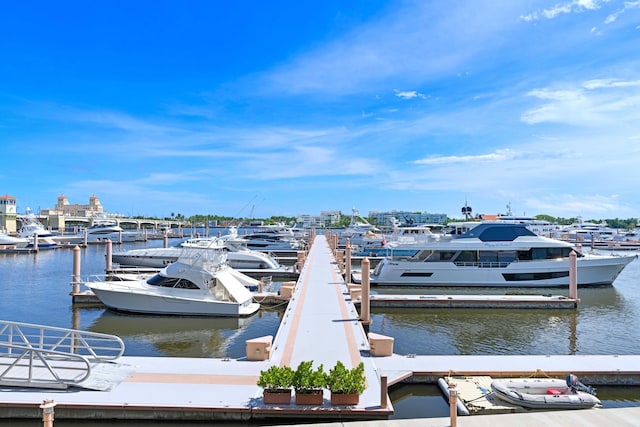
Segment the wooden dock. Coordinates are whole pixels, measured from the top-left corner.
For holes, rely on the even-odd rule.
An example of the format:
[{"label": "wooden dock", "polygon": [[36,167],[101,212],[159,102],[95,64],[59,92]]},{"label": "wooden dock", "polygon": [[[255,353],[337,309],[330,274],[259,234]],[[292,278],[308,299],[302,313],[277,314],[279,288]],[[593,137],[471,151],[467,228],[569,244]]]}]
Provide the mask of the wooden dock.
[{"label": "wooden dock", "polygon": [[[640,356],[461,356],[381,355],[376,344],[372,345],[375,334],[367,334],[325,236],[315,237],[275,337],[253,337],[271,342],[266,360],[229,359],[150,357],[123,356],[117,360],[118,374],[92,380],[104,383],[101,391],[79,387],[65,391],[33,388],[0,389],[0,418],[42,418],[40,406],[45,399],[54,399],[56,419],[223,421],[259,422],[266,419],[271,423],[298,418],[307,422],[314,420],[385,420],[394,412],[385,386],[407,382],[435,382],[442,376],[459,375],[526,376],[537,369],[555,375],[574,373],[589,384],[640,384]],[[274,365],[288,365],[294,367],[300,362],[314,360],[314,367],[322,363],[327,371],[339,360],[349,367],[363,361],[368,385],[356,406],[330,406],[329,392],[325,390],[323,404],[318,406],[274,405],[264,405],[261,389],[256,384],[260,371]],[[393,342],[393,337],[375,336],[375,342]]]}]

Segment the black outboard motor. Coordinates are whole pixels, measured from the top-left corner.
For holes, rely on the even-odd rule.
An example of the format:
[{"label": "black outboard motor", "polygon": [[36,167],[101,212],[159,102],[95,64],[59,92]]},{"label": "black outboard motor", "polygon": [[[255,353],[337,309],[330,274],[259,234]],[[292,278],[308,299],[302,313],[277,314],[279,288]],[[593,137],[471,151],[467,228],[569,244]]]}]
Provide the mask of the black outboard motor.
[{"label": "black outboard motor", "polygon": [[566,378],[566,384],[575,394],[578,390],[594,395],[595,397],[596,393],[595,388],[585,385],[579,381],[577,376],[573,374],[569,374]]}]

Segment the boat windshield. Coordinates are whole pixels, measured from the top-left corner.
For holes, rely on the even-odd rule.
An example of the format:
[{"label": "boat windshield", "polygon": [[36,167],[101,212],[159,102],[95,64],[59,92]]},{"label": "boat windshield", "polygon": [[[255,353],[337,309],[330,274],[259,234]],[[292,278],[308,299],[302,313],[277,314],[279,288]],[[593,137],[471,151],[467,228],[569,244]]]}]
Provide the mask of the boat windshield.
[{"label": "boat windshield", "polygon": [[182,278],[173,278],[164,276],[157,274],[147,280],[147,284],[154,286],[163,287],[183,289],[199,289],[197,285],[190,281],[186,279]]}]

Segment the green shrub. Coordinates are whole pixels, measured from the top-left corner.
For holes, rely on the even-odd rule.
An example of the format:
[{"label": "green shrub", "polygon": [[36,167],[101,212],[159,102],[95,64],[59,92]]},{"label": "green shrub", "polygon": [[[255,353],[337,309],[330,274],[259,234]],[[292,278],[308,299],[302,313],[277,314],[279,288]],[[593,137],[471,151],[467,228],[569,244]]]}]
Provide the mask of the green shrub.
[{"label": "green shrub", "polygon": [[297,393],[308,393],[325,388],[327,383],[327,377],[322,364],[318,366],[315,372],[312,367],[314,361],[302,361],[293,373],[293,387]]},{"label": "green shrub", "polygon": [[292,388],[294,371],[288,366],[278,367],[280,366],[272,366],[265,370],[261,371],[257,385],[266,390],[288,389]]},{"label": "green shrub", "polygon": [[327,378],[327,388],[333,393],[351,394],[354,393],[360,394],[366,389],[366,379],[364,373],[364,363],[362,362],[357,366],[351,369],[347,369],[341,361],[337,361],[335,367],[329,371]]}]

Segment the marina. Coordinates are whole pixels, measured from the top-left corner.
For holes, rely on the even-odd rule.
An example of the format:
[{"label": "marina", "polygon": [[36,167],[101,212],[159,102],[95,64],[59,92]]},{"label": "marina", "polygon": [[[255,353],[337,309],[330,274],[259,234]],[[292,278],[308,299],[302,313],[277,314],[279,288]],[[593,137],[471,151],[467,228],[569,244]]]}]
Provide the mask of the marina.
[{"label": "marina", "polygon": [[[413,372],[420,373],[421,369],[411,364],[411,370],[407,369],[406,363],[417,363],[421,366],[438,366],[435,357],[429,357],[423,360],[423,356],[416,356],[407,358],[406,355],[425,354],[430,354],[428,353],[419,353],[416,349],[420,346],[413,346],[413,351],[405,351],[397,350],[407,344],[402,338],[402,334],[390,334],[388,331],[389,326],[393,323],[393,317],[398,315],[393,308],[390,312],[381,313],[376,311],[372,312],[372,317],[371,330],[378,334],[385,334],[382,336],[394,336],[395,340],[394,356],[390,357],[375,357],[374,361],[380,372],[386,372],[389,376],[389,381],[390,385],[396,386],[407,380],[411,376],[414,380],[419,379],[428,383],[435,383],[438,378],[430,378],[426,380],[425,379],[428,375],[423,370],[421,375],[410,375],[407,378],[407,372]],[[110,323],[100,322],[100,329],[106,333],[113,333],[115,331],[122,333],[123,339],[126,343],[131,341],[131,336],[127,337],[129,327],[126,325],[134,323],[138,317],[116,313],[111,314],[108,310],[100,315],[100,318],[106,320],[107,318],[116,319],[121,318],[122,322],[120,327],[116,328],[117,323],[109,322]],[[245,327],[251,326],[252,324],[257,325],[256,322],[266,320],[268,324],[272,324],[271,330],[266,332],[270,335],[275,336],[281,334],[280,330],[282,327],[282,321],[277,313],[271,313],[263,311],[260,314],[264,317],[261,319],[253,319],[255,318],[244,319],[236,324],[240,328],[237,332],[245,331]],[[241,345],[245,343],[242,340],[242,333],[238,336],[234,337],[235,344],[231,347],[228,347],[223,353],[221,357],[226,358],[241,358],[246,357],[246,349]],[[497,366],[503,366],[508,365],[519,366],[521,362],[514,362],[515,359],[509,356],[504,356],[496,357],[494,356],[490,358],[495,360],[495,366],[493,366],[494,371]],[[471,369],[467,366],[466,357],[456,358],[458,366],[454,367],[461,372],[471,372],[479,369],[477,365]],[[80,309],[74,309],[74,312],[78,310],[76,321],[80,324],[86,321],[86,316],[95,317],[90,313],[95,312],[95,309],[88,311],[83,311]],[[547,364],[540,364],[534,361],[533,365],[538,366],[542,366],[549,368],[548,363],[555,364],[562,369],[564,363],[558,362],[562,358],[551,357]],[[625,371],[625,358],[615,357],[617,358],[611,358],[617,366],[615,369],[620,369],[620,365]],[[487,367],[487,362],[489,359],[485,358],[477,359],[478,364],[481,360],[483,368],[478,371],[485,372],[487,368],[492,369],[491,362]],[[172,367],[168,368],[161,368],[155,367],[151,370],[158,370],[162,371],[167,369],[167,372],[179,371],[183,368]],[[449,369],[443,369],[443,372],[439,372],[438,370],[428,371],[429,375],[439,375],[446,374],[447,371],[450,371],[451,365]],[[180,330],[179,324],[184,320],[180,318],[170,322],[174,326],[178,326],[178,330]],[[598,365],[605,366],[609,358],[602,359],[598,359],[596,364]],[[524,368],[519,373],[526,373],[530,374],[537,368]],[[585,377],[585,373],[588,373],[589,369],[584,368],[584,372],[579,373],[581,378],[587,378],[592,379],[589,377]],[[144,332],[144,327],[142,327],[137,334],[132,335],[134,338],[138,334],[150,336]],[[257,337],[255,331],[251,337],[245,335],[245,342]],[[136,345],[132,345],[132,349],[128,344],[126,350],[136,352]],[[208,367],[206,372],[215,372],[215,368]],[[401,364],[402,369],[398,369],[399,365],[393,367],[393,363]],[[577,370],[574,363],[573,368],[567,368],[574,372]],[[270,321],[269,318],[274,314],[276,314],[276,318]],[[123,361],[126,361],[128,357],[126,351]],[[392,360],[396,360],[395,362],[385,362],[385,359]],[[392,363],[392,365],[384,367],[384,363]],[[403,372],[402,375],[397,376],[396,373],[399,371]],[[192,324],[189,328],[198,331]],[[361,353],[366,353],[366,349],[360,349]],[[386,317],[381,322],[380,318],[381,315]],[[167,336],[163,340],[169,340],[169,335],[164,334]],[[526,358],[522,357],[523,360],[531,360],[530,357]],[[225,341],[222,335],[218,339]],[[212,378],[203,381],[214,381]],[[335,279],[331,279],[329,282],[333,283]],[[553,372],[553,369],[548,369],[548,372]],[[635,361],[631,360],[631,363],[638,363]],[[265,332],[263,327],[260,332]],[[36,255],[39,257],[45,253]],[[538,315],[534,315],[533,318],[540,316]],[[190,381],[201,381],[193,379]],[[599,291],[598,288],[592,291]],[[331,265],[331,261],[326,264]],[[160,332],[159,332],[160,336],[164,335]],[[602,377],[599,381],[602,383]],[[89,251],[90,248],[84,249]],[[97,265],[92,268],[99,267]],[[101,268],[105,268],[103,264]],[[416,310],[408,310],[412,312]],[[272,322],[276,319],[276,323]],[[93,330],[97,328],[89,328]],[[236,347],[234,351],[232,347]],[[446,360],[450,360],[449,356]],[[255,389],[255,381],[253,386]],[[163,348],[168,348],[163,345]],[[139,356],[131,356],[134,357],[141,357]],[[468,359],[473,361],[473,358]],[[632,376],[627,378],[634,378]],[[417,368],[415,371],[412,369]],[[345,288],[345,292],[348,293]],[[371,300],[373,302],[375,298]],[[102,310],[98,310],[99,313]],[[552,310],[553,313],[556,310]],[[147,356],[141,356],[144,358]],[[167,342],[168,345],[170,341]],[[414,342],[413,344],[418,344]]]}]

